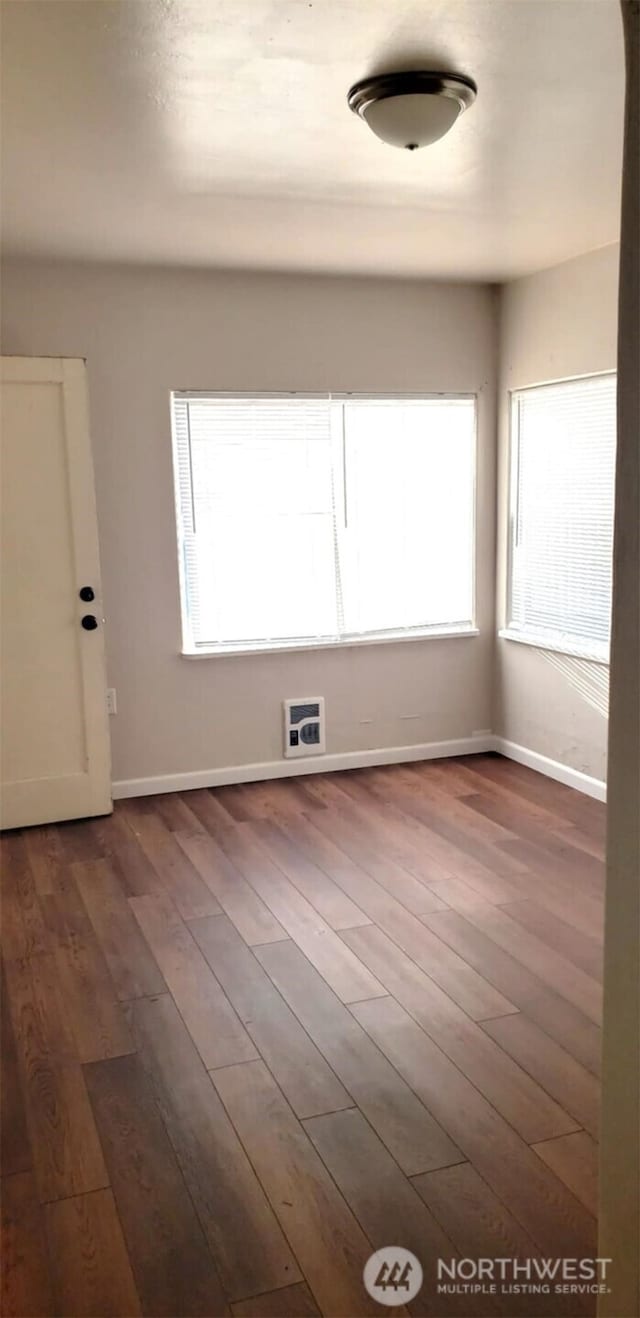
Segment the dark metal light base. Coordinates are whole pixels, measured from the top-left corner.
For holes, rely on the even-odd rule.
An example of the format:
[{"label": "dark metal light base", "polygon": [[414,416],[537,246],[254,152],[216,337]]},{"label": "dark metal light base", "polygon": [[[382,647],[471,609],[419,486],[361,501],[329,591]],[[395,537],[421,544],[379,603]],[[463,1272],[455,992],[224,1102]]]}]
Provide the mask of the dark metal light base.
[{"label": "dark metal light base", "polygon": [[446,96],[457,101],[462,111],[473,103],[478,90],[472,79],[464,75],[429,71],[411,71],[376,75],[362,79],[352,86],[348,94],[348,104],[352,111],[362,117],[369,105],[383,99],[400,95],[409,95],[418,94]]}]

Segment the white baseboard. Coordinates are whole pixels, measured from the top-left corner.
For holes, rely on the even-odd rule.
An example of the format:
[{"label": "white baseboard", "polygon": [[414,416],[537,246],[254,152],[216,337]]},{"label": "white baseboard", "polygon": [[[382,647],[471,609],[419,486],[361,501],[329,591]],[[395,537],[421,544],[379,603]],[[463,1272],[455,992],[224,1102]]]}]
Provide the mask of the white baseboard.
[{"label": "white baseboard", "polygon": [[606,782],[588,775],[569,766],[498,736],[490,738],[492,744],[488,749],[494,750],[500,754],[600,801],[606,802]]},{"label": "white baseboard", "polygon": [[490,734],[440,742],[339,753],[298,760],[279,760],[127,780],[114,781],[112,785],[112,799],[117,799],[250,782],[358,768],[458,756],[484,752],[494,749],[495,738]]},{"label": "white baseboard", "polygon": [[440,742],[338,753],[298,760],[278,760],[143,778],[115,781],[112,785],[112,799],[118,799],[289,777],[398,763],[405,763],[494,751],[600,801],[606,801],[606,783],[543,755],[498,736],[488,733],[482,735]]}]

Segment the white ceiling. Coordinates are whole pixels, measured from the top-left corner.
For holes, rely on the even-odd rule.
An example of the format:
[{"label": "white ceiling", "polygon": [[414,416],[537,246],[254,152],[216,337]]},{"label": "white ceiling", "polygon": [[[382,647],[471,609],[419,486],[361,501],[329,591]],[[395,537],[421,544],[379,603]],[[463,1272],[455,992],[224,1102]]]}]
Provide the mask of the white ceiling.
[{"label": "white ceiling", "polygon": [[[4,245],[15,253],[79,258],[503,280],[617,240],[623,95],[623,54],[619,0],[2,0]],[[369,72],[428,65],[470,74],[478,84],[478,100],[441,142],[413,154],[385,146],[346,108],[348,86]]]}]

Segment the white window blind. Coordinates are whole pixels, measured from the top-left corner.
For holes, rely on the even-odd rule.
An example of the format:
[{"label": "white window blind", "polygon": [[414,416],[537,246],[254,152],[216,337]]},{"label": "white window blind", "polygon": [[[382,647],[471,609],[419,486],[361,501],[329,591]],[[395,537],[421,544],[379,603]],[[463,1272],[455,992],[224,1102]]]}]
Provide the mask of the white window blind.
[{"label": "white window blind", "polygon": [[508,634],[539,644],[600,659],[608,658],[610,627],[616,422],[616,376],[608,374],[521,390],[512,396],[512,457],[511,556]]},{"label": "white window blind", "polygon": [[472,398],[394,399],[205,396],[175,393],[172,400],[179,547],[181,562],[184,650],[230,650],[327,643],[432,630],[470,630],[473,618],[475,403]]}]

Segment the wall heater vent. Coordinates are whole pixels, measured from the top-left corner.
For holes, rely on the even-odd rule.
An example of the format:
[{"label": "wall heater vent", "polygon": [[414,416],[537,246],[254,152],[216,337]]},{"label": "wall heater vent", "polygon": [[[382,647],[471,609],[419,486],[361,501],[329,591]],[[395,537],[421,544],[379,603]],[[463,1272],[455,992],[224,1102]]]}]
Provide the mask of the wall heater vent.
[{"label": "wall heater vent", "polygon": [[322,754],[326,752],[324,697],[315,698],[295,698],[287,699],[283,702],[284,724],[284,756],[288,758]]}]

